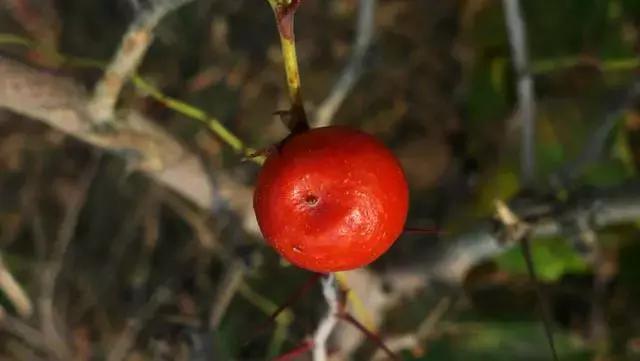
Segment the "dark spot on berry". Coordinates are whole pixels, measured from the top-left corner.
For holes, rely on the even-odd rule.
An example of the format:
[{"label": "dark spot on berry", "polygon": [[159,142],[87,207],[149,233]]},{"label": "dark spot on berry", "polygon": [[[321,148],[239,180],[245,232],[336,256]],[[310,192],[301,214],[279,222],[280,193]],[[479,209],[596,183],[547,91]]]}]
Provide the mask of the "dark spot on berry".
[{"label": "dark spot on berry", "polygon": [[318,197],[312,194],[310,194],[305,197],[305,203],[310,206],[316,206],[319,200]]}]

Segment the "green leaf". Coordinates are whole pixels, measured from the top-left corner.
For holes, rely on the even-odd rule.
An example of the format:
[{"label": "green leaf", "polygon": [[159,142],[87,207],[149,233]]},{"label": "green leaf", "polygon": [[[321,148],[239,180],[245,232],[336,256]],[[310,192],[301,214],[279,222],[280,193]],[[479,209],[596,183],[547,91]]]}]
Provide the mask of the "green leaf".
[{"label": "green leaf", "polygon": [[624,181],[629,175],[629,170],[621,161],[610,161],[605,163],[599,163],[590,165],[585,171],[585,183],[596,186],[604,187],[617,185]]},{"label": "green leaf", "polygon": [[[486,126],[486,122],[495,122],[495,120],[503,118],[508,112],[508,106],[507,96],[503,82],[504,75],[499,74],[501,70],[504,71],[504,67],[500,67],[500,60],[495,60],[498,61],[487,64],[479,64],[476,68],[471,76],[471,85],[467,102],[469,119],[477,124]],[[491,72],[486,70],[491,68]]]},{"label": "green leaf", "polygon": [[[553,281],[558,279],[567,273],[581,273],[587,271],[588,267],[586,263],[583,259],[568,243],[565,239],[555,238],[539,240],[531,242],[532,259],[538,276],[541,280],[548,281]],[[526,264],[519,247],[515,247],[494,260],[500,269],[512,274],[523,275],[527,274]]]},{"label": "green leaf", "polygon": [[[428,345],[425,355],[418,358],[405,353],[402,360],[425,361],[436,361],[440,360],[459,361],[478,361],[490,360],[494,361],[535,360],[545,361],[551,359],[549,347],[540,322],[525,321],[519,322],[512,321],[508,322],[484,322],[462,323],[456,324],[457,333],[451,337]],[[572,337],[567,333],[557,331],[554,336],[557,349],[561,359],[567,361],[586,361],[592,359],[584,344]]]}]

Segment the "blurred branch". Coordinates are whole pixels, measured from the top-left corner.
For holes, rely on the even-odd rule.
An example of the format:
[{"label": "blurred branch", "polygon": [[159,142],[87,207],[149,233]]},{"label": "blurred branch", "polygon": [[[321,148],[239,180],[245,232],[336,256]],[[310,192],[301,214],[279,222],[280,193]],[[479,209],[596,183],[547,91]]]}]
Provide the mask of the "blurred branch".
[{"label": "blurred branch", "polygon": [[558,361],[557,352],[553,336],[552,321],[552,317],[549,311],[548,301],[542,285],[538,282],[538,278],[532,258],[529,237],[531,232],[531,228],[529,224],[513,213],[513,211],[502,201],[498,200],[496,203],[497,219],[501,222],[505,229],[505,241],[514,244],[520,244],[523,256],[530,279],[535,282],[535,288],[543,320],[544,329],[550,348],[553,360]]},{"label": "blurred branch", "polygon": [[535,107],[533,78],[530,73],[526,39],[526,30],[524,21],[521,12],[519,0],[503,0],[503,4],[506,24],[508,29],[508,33],[517,81],[518,105],[518,114],[522,122],[522,141],[521,168],[523,183],[528,184],[532,182],[535,174]]},{"label": "blurred branch", "polygon": [[5,297],[9,300],[20,317],[27,318],[33,313],[33,306],[29,297],[20,284],[16,280],[8,269],[2,257],[0,255],[0,289]]},{"label": "blurred branch", "polygon": [[[172,110],[204,124],[221,140],[238,153],[259,164],[263,161],[263,157],[259,156],[255,156],[256,152],[254,149],[248,147],[234,134],[229,130],[216,118],[209,115],[201,109],[175,98],[167,96],[139,75],[134,73],[130,78],[134,86],[145,95],[150,97]],[[5,45],[19,45],[30,49],[47,52],[46,56],[64,61],[69,65],[75,67],[87,67],[92,68],[105,69],[108,64],[103,61],[87,58],[72,56],[51,51],[47,49],[43,49],[36,43],[29,39],[12,34],[0,33],[0,44]]]},{"label": "blurred branch", "polygon": [[[39,47],[49,53],[57,48],[62,27],[60,19],[57,13],[54,1],[50,0],[42,0],[37,2],[24,0],[3,0],[4,7],[7,8],[14,18],[32,38],[38,39]],[[58,60],[54,56],[51,60]]]},{"label": "blurred branch", "polygon": [[[640,218],[640,182],[636,181],[632,183],[606,189],[587,189],[577,190],[570,195],[567,201],[563,202],[552,196],[544,195],[529,199],[513,199],[507,204],[511,210],[531,227],[531,240],[559,236],[573,237],[576,230],[586,227],[594,231],[609,226],[635,222]],[[425,282],[432,281],[444,282],[450,284],[459,284],[471,267],[485,260],[492,258],[505,252],[518,244],[505,239],[505,227],[492,218],[481,222],[467,232],[437,240],[419,252],[415,252],[412,260],[406,260],[402,265],[398,265],[386,275],[392,283],[394,278],[409,274],[423,274]],[[581,227],[574,226],[578,221],[582,223]]]},{"label": "blurred branch", "polygon": [[[436,305],[428,314],[426,318],[421,322],[415,332],[398,336],[385,340],[385,343],[391,352],[397,352],[409,349],[416,349],[420,350],[424,348],[425,341],[430,337],[445,314],[450,309],[452,302],[452,298],[447,296],[441,299]],[[371,360],[374,361],[380,361],[386,359],[388,356],[382,350],[378,350],[373,356]]]},{"label": "blurred branch", "polygon": [[114,120],[115,105],[123,85],[135,72],[153,40],[153,31],[163,17],[192,0],[155,0],[149,8],[141,10],[132,24],[124,35],[119,48],[110,63],[105,70],[103,76],[95,86],[92,98],[87,105],[88,112],[95,122],[99,124]]},{"label": "blurred branch", "polygon": [[149,214],[154,214],[157,210],[158,204],[158,187],[154,185],[150,185],[149,189],[143,193],[138,195],[138,199],[135,206],[124,219],[115,235],[111,241],[112,245],[105,256],[106,261],[98,273],[100,277],[97,282],[98,290],[96,291],[97,297],[101,298],[107,296],[109,292],[113,292],[114,282],[117,282],[117,278],[113,276],[122,265],[122,262],[127,250],[138,235],[138,231],[145,217]]},{"label": "blurred branch", "polygon": [[[93,126],[93,121],[84,110],[89,99],[84,88],[70,79],[53,75],[44,70],[29,66],[0,56],[0,108],[4,107],[17,113],[39,120],[70,135],[102,148],[121,155],[136,168],[164,184],[201,208],[210,209],[214,207],[212,184],[198,158],[142,114],[132,109],[125,109],[117,114],[120,118],[108,131],[97,131]],[[185,116],[204,123],[219,139],[244,156],[255,154],[255,150],[247,147],[217,119],[210,116],[200,109],[174,98],[169,97],[136,74],[131,79],[136,87],[167,107]],[[244,223],[251,233],[257,233],[255,219],[247,213],[251,202],[230,200],[231,207],[235,212],[246,216]],[[65,55],[57,53],[49,55],[64,59],[71,66],[101,68],[106,66],[102,61]],[[0,44],[12,44],[38,50],[38,45],[31,40],[10,34],[0,34]],[[242,186],[236,182],[217,181],[217,195],[224,196],[234,193]],[[247,158],[259,164],[264,160],[259,156],[252,156]]]},{"label": "blurred branch", "polygon": [[43,122],[52,127],[95,146],[119,154],[132,163],[134,169],[142,171],[152,178],[167,186],[204,209],[209,209],[212,205],[212,189],[207,175],[198,157],[149,119],[135,110],[123,111],[115,125],[113,130],[97,132],[93,129],[92,120],[85,111],[89,98],[85,90],[73,80],[25,65],[10,59],[0,56],[0,107]]},{"label": "blurred branch", "polygon": [[605,112],[601,120],[590,133],[577,157],[568,161],[550,176],[550,180],[553,186],[558,189],[569,187],[584,174],[585,169],[605,156],[607,147],[614,131],[621,118],[628,109],[632,107],[640,94],[640,81],[636,78],[625,90],[617,90],[611,94],[609,104],[605,104]]},{"label": "blurred branch", "polygon": [[231,262],[223,274],[222,280],[219,283],[215,298],[210,309],[211,313],[209,320],[209,326],[211,330],[216,330],[219,326],[225,313],[233,298],[238,291],[243,282],[246,267],[243,261],[238,259]]},{"label": "blurred branch", "polygon": [[127,355],[136,342],[138,335],[146,324],[153,316],[160,307],[168,302],[174,295],[172,291],[167,286],[160,286],[151,296],[149,300],[138,312],[134,317],[130,319],[126,327],[112,346],[110,351],[107,357],[107,361],[119,361],[127,359]]},{"label": "blurred branch", "polygon": [[334,274],[330,274],[325,278],[321,279],[322,288],[322,292],[328,306],[328,310],[324,318],[320,322],[315,332],[313,339],[313,350],[312,348],[313,361],[327,361],[327,342],[330,335],[338,321],[339,304],[337,287]]},{"label": "blurred branch", "polygon": [[32,327],[20,319],[14,317],[5,313],[0,318],[0,328],[1,330],[10,334],[19,339],[34,350],[41,351],[45,351],[46,347],[44,338],[41,332],[37,329]]},{"label": "blurred branch", "polygon": [[90,167],[82,176],[75,187],[64,189],[60,198],[66,201],[64,215],[58,230],[50,259],[46,261],[41,274],[41,288],[38,300],[38,308],[40,319],[41,332],[50,351],[54,353],[58,359],[67,360],[72,356],[65,338],[66,332],[61,332],[60,327],[56,319],[58,315],[54,305],[56,285],[63,266],[64,258],[75,231],[79,218],[80,212],[83,208],[89,188],[97,172],[98,166],[98,160],[94,160]]},{"label": "blurred branch", "polygon": [[345,99],[351,91],[359,79],[362,74],[366,55],[373,38],[376,2],[378,0],[359,0],[357,26],[355,40],[351,55],[337,82],[335,83],[328,96],[319,106],[315,113],[314,126],[319,127],[328,126],[332,121],[335,114]]},{"label": "blurred branch", "polygon": [[577,56],[572,56],[556,58],[534,60],[531,65],[531,69],[534,74],[542,74],[574,67],[579,66],[586,66],[593,67],[602,72],[623,71],[636,70],[640,65],[640,59],[636,57],[627,58],[601,59],[587,55],[579,55]]},{"label": "blurred branch", "polygon": [[[267,354],[269,358],[274,357],[279,351],[283,344],[290,325],[293,321],[295,317],[291,310],[285,309],[275,317],[276,329],[273,334]],[[273,315],[278,310],[279,306],[264,296],[258,293],[254,290],[245,282],[241,282],[238,289],[239,295],[243,297],[248,302],[256,307],[266,315],[269,316]]]},{"label": "blurred branch", "polygon": [[[529,67],[529,60],[527,52],[526,26],[521,13],[520,0],[503,0],[504,9],[512,55],[514,60],[517,77],[518,99],[519,114],[522,121],[521,179],[524,187],[532,186],[535,176],[535,132],[536,128],[535,121],[535,101],[533,79]],[[547,298],[538,279],[532,259],[529,240],[530,226],[511,213],[503,202],[499,201],[497,205],[498,217],[508,232],[514,230],[519,233],[512,238],[511,242],[520,244],[530,278],[534,283],[541,309],[545,334],[550,347],[553,360],[558,360],[551,324],[551,316],[548,310]],[[512,218],[510,222],[507,218]]]}]

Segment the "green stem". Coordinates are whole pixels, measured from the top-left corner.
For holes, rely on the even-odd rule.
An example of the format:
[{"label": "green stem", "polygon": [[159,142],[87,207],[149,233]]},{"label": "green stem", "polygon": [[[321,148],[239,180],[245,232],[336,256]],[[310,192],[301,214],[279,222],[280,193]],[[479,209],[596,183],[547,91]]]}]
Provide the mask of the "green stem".
[{"label": "green stem", "polygon": [[136,87],[164,105],[168,108],[186,116],[199,121],[207,125],[209,129],[228,145],[235,151],[246,156],[250,156],[255,153],[255,150],[245,147],[244,143],[224,126],[219,120],[208,115],[201,109],[168,96],[164,94],[150,84],[140,76],[134,75],[131,80]]},{"label": "green stem", "polygon": [[[257,152],[253,149],[245,146],[241,139],[230,131],[217,119],[208,115],[202,110],[194,106],[163,94],[160,90],[153,86],[139,75],[134,73],[131,80],[134,85],[140,90],[169,108],[185,116],[201,122],[207,126],[211,131],[236,152],[261,165],[265,158],[261,156],[254,156]],[[69,65],[75,67],[85,67],[103,69],[109,64],[105,61],[68,55],[55,52],[50,52],[45,55],[51,56],[64,61]],[[0,33],[0,45],[19,45],[33,50],[46,51],[36,43],[27,38],[12,34]]]},{"label": "green stem", "polygon": [[603,72],[626,71],[636,69],[640,67],[640,58],[635,57],[629,58],[607,59],[600,59],[584,56],[571,56],[565,57],[538,60],[532,62],[532,70],[534,74],[542,74],[565,69],[581,65],[594,67]]},{"label": "green stem", "polygon": [[291,119],[287,125],[293,133],[306,130],[309,128],[306,115],[303,104],[303,98],[301,92],[301,83],[295,43],[294,24],[294,16],[296,11],[302,0],[268,0],[274,14],[278,29],[284,66],[286,77],[289,96],[291,103]]}]

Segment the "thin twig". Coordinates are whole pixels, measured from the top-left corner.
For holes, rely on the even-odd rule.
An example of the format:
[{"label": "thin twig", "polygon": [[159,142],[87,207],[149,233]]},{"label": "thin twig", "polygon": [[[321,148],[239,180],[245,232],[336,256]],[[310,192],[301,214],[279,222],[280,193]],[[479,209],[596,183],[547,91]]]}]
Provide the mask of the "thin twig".
[{"label": "thin twig", "polygon": [[553,186],[559,189],[565,187],[570,186],[578,179],[584,175],[585,170],[589,168],[593,163],[598,161],[607,156],[609,147],[609,142],[615,129],[621,118],[628,109],[633,107],[640,93],[640,80],[636,76],[631,83],[622,91],[617,89],[604,97],[610,99],[605,105],[604,113],[601,119],[590,132],[588,138],[584,141],[584,145],[576,157],[569,160],[564,164],[549,177]]},{"label": "thin twig", "polygon": [[209,326],[212,331],[218,328],[227,309],[235,295],[238,291],[243,282],[246,269],[246,267],[243,261],[238,259],[233,261],[225,271],[217,289],[216,295],[211,307],[211,314],[209,320]]},{"label": "thin twig", "polygon": [[120,361],[125,359],[131,349],[134,345],[138,335],[149,319],[155,314],[159,307],[168,302],[174,295],[172,291],[165,286],[161,286],[154,292],[147,303],[143,305],[134,317],[130,319],[126,327],[111,348],[111,352],[108,354],[107,361]]},{"label": "thin twig", "polygon": [[[62,28],[61,19],[52,0],[46,0],[35,3],[29,1],[19,0],[6,0],[1,2],[13,16],[16,21],[21,24],[25,31],[32,37],[38,40],[39,46],[47,52],[55,50],[58,46]],[[50,58],[41,59],[55,63],[58,58],[54,56]]]},{"label": "thin twig", "polygon": [[[268,350],[268,355],[272,356],[276,355],[281,347],[289,327],[295,318],[292,311],[287,309],[282,310],[273,320],[276,324],[276,329],[273,334]],[[249,285],[244,282],[242,282],[239,287],[238,292],[245,300],[267,315],[270,316],[276,313],[279,307],[273,302],[264,296],[252,289]],[[252,337],[244,343],[245,346],[249,344],[253,338],[258,334],[258,332],[254,332]]]},{"label": "thin twig", "polygon": [[300,356],[305,353],[312,349],[313,346],[311,342],[307,340],[297,347],[289,351],[284,354],[278,356],[272,361],[293,361],[299,359]]},{"label": "thin twig", "polygon": [[535,113],[534,86],[533,79],[530,72],[526,38],[526,32],[524,20],[522,16],[519,0],[503,0],[505,19],[508,30],[509,39],[517,80],[518,104],[518,110],[519,116],[522,122],[521,166],[522,178],[525,184],[532,182],[535,172]]},{"label": "thin twig", "polygon": [[314,122],[314,127],[319,127],[328,126],[332,121],[335,114],[345,99],[351,91],[359,79],[363,72],[365,58],[368,50],[373,39],[376,2],[378,0],[359,0],[358,15],[355,40],[351,55],[346,66],[343,70],[338,80],[334,85],[326,99],[321,103],[316,111]]},{"label": "thin twig", "polygon": [[111,241],[111,245],[106,255],[106,261],[101,268],[99,273],[102,278],[100,279],[96,293],[99,298],[104,296],[113,291],[114,282],[119,281],[112,275],[117,274],[118,267],[122,266],[122,259],[131,243],[135,240],[140,226],[144,218],[147,214],[152,212],[154,207],[158,207],[158,187],[151,185],[147,191],[139,195],[135,206],[124,219]]},{"label": "thin twig", "polygon": [[314,335],[313,342],[313,349],[312,353],[313,357],[313,361],[327,361],[327,342],[330,335],[338,322],[339,301],[337,288],[334,274],[329,274],[327,277],[321,280],[322,288],[322,292],[328,306],[328,310],[325,316],[319,324]]},{"label": "thin twig", "polygon": [[[245,341],[245,345],[249,344],[256,336],[264,332],[273,322],[277,322],[279,316],[282,314],[291,312],[287,308],[291,307],[293,303],[306,294],[322,275],[319,273],[313,273],[301,287],[297,289],[297,291],[293,293],[280,305],[275,307],[273,310],[269,311],[270,315],[268,320],[257,327],[253,334]],[[288,315],[287,318],[291,318]],[[240,290],[242,293],[242,288]]]},{"label": "thin twig", "polygon": [[558,359],[551,326],[552,318],[549,309],[546,295],[541,285],[538,280],[531,254],[531,246],[529,242],[529,238],[531,234],[532,226],[521,220],[503,201],[496,201],[497,217],[500,222],[504,225],[506,229],[504,241],[508,243],[520,244],[522,252],[530,278],[534,283],[535,288],[541,310],[545,335],[551,350],[553,360],[557,361]]},{"label": "thin twig", "polygon": [[209,115],[202,110],[175,98],[170,97],[164,94],[140,76],[134,75],[132,79],[133,84],[142,92],[159,102],[168,108],[186,116],[201,122],[207,126],[217,137],[238,153],[257,163],[261,163],[263,157],[257,156],[253,156],[257,151],[248,147],[234,134],[224,126],[221,121],[216,118]]},{"label": "thin twig", "polygon": [[438,302],[434,308],[423,321],[419,325],[416,332],[416,336],[419,340],[423,340],[427,338],[430,334],[434,332],[436,326],[445,314],[450,308],[452,303],[452,297],[444,297]]},{"label": "thin twig", "polygon": [[136,71],[153,40],[153,30],[164,17],[176,9],[193,0],[157,0],[147,9],[142,10],[124,35],[118,50],[105,71],[102,78],[96,84],[92,98],[87,108],[90,115],[97,124],[108,122],[113,120],[117,100],[123,85]]},{"label": "thin twig", "polygon": [[191,227],[201,248],[217,256],[222,260],[227,260],[234,256],[221,243],[210,228],[206,214],[202,212],[198,209],[194,209],[190,204],[180,197],[169,193],[163,195],[163,202]]},{"label": "thin twig", "polygon": [[[547,296],[543,289],[541,284],[536,281],[535,289],[540,307],[543,320],[543,324],[545,335],[549,344],[552,356],[554,361],[559,361],[553,335],[552,322]],[[528,237],[524,237],[522,240],[523,246],[521,247],[529,275],[532,280],[536,280],[538,279],[532,259]]]},{"label": "thin twig", "polygon": [[1,255],[0,256],[0,289],[4,294],[4,295],[11,303],[14,307],[17,313],[23,318],[28,318],[33,313],[33,306],[29,297],[20,284],[16,280],[5,264]]},{"label": "thin twig", "polygon": [[58,358],[64,360],[70,359],[70,351],[64,337],[65,332],[61,332],[60,327],[56,321],[56,313],[54,304],[56,284],[63,266],[64,258],[75,231],[79,218],[80,213],[83,208],[89,188],[97,172],[99,160],[94,160],[73,190],[69,190],[69,194],[65,196],[66,203],[65,212],[55,240],[54,247],[50,259],[46,262],[42,271],[41,288],[38,300],[38,307],[41,331],[50,350]]},{"label": "thin twig", "polygon": [[42,351],[46,351],[46,346],[44,338],[40,330],[32,327],[22,320],[5,313],[0,318],[0,330],[12,335],[23,342],[34,350]]},{"label": "thin twig", "polygon": [[[535,115],[536,109],[535,104],[533,79],[529,66],[529,60],[527,48],[526,29],[519,0],[503,0],[505,19],[507,24],[510,46],[517,77],[518,103],[518,112],[522,121],[521,178],[522,182],[525,186],[531,186],[535,177]],[[558,359],[551,326],[551,316],[548,310],[546,295],[537,277],[531,255],[529,237],[531,229],[528,225],[519,229],[526,229],[520,233],[520,244],[530,277],[534,283],[541,309],[545,333],[550,347],[553,359],[557,361]],[[516,227],[523,222],[518,223],[507,227]]]},{"label": "thin twig", "polygon": [[396,361],[400,361],[400,358],[396,355],[393,352],[382,340],[377,334],[368,329],[351,315],[345,312],[340,315],[340,318],[355,327],[361,332],[369,339],[375,342],[380,349],[385,352],[390,360]]},{"label": "thin twig", "polygon": [[[435,333],[436,328],[446,313],[451,308],[452,298],[448,296],[442,298],[421,322],[415,331],[415,332],[397,336],[385,340],[385,344],[391,352],[397,352],[408,349],[422,349],[426,340]],[[385,355],[383,353],[384,350],[378,350],[373,356],[371,360],[376,361],[384,359]]]},{"label": "thin twig", "polygon": [[618,72],[636,70],[640,65],[640,61],[637,57],[621,58],[598,58],[594,56],[586,55],[576,55],[557,58],[538,59],[533,61],[531,68],[534,74],[542,74],[569,69],[578,66],[586,66],[594,68],[603,73],[610,72]]},{"label": "thin twig", "polygon": [[613,268],[604,257],[602,247],[596,246],[593,263],[595,269],[593,281],[593,293],[591,299],[591,312],[590,317],[591,329],[590,340],[596,344],[599,344],[607,339],[610,334],[610,326],[608,323],[606,311],[607,291],[607,287],[611,282],[614,275]]}]

